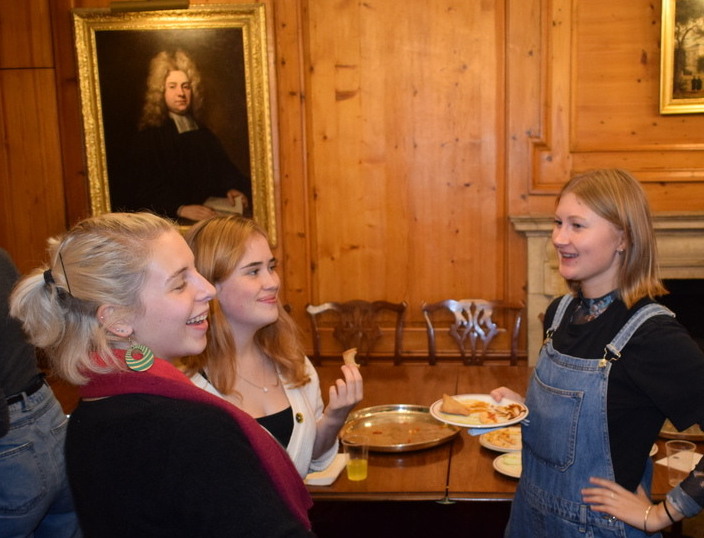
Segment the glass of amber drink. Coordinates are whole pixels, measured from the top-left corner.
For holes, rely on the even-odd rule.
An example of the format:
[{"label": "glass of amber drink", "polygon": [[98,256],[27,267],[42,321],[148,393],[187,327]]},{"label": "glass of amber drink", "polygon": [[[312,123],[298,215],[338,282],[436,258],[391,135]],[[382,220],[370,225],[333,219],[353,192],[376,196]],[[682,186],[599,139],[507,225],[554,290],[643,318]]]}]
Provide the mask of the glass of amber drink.
[{"label": "glass of amber drink", "polygon": [[347,476],[350,481],[359,481],[367,479],[368,469],[368,445],[365,438],[361,437],[347,437],[342,440],[343,450],[348,459],[346,465]]}]

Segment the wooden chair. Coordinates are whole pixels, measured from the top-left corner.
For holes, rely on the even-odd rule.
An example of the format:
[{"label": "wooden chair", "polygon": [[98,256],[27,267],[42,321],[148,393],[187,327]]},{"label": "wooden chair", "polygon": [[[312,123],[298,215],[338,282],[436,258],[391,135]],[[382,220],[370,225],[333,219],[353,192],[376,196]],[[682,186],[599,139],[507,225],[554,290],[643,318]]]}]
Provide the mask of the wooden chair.
[{"label": "wooden chair", "polygon": [[342,351],[354,347],[358,349],[357,363],[366,364],[371,356],[378,341],[382,335],[379,319],[382,312],[387,311],[392,313],[395,320],[394,364],[400,364],[401,356],[404,318],[407,307],[407,302],[395,303],[380,300],[376,301],[351,300],[346,302],[328,302],[318,305],[307,304],[306,308],[311,322],[313,341],[313,360],[314,364],[320,364],[321,354],[321,317],[326,316],[328,320],[333,319],[333,328],[332,335],[342,346]]},{"label": "wooden chair", "polygon": [[[467,365],[481,365],[488,357],[497,358],[507,357],[512,365],[516,365],[518,358],[518,342],[524,305],[511,305],[479,299],[450,300],[452,299],[429,304],[423,303],[421,309],[426,322],[428,342],[429,363],[434,365],[437,361],[436,330],[433,319],[437,311],[449,311],[452,315],[448,331],[458,348],[463,362]],[[508,333],[510,348],[502,350],[490,350],[491,345],[500,333]],[[497,324],[492,317],[496,314],[497,320],[500,314],[505,318],[508,329]]]}]

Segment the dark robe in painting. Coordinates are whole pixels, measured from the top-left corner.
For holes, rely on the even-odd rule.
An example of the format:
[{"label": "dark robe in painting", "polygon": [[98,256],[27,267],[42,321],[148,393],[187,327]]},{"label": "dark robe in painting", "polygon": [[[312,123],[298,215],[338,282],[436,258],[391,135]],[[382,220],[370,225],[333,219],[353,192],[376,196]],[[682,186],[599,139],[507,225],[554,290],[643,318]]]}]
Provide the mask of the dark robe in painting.
[{"label": "dark robe in painting", "polygon": [[169,118],[162,126],[146,128],[137,134],[128,153],[120,188],[112,191],[113,210],[151,210],[158,214],[176,219],[178,208],[183,205],[202,204],[209,196],[225,197],[228,190],[235,189],[243,193],[251,201],[251,181],[233,164],[219,140],[207,127],[201,126],[197,129],[179,134],[174,121]]}]

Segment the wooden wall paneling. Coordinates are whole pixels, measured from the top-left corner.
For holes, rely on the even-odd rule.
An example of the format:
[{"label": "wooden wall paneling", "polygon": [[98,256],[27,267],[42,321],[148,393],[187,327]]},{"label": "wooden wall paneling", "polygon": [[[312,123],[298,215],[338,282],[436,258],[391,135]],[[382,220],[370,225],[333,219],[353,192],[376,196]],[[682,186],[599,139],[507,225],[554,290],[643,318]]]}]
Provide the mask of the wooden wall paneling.
[{"label": "wooden wall paneling", "polygon": [[[43,261],[47,238],[64,230],[63,183],[62,179],[57,107],[53,81],[53,71],[46,69],[18,69],[14,70],[0,70],[0,116],[4,119],[0,123],[0,145],[2,152],[0,171],[1,212],[0,217],[0,245],[10,252],[21,271],[27,271]],[[26,106],[29,102],[36,106]]]},{"label": "wooden wall paneling", "polygon": [[[439,300],[447,297],[498,296],[502,293],[502,270],[498,268],[502,260],[503,178],[499,161],[503,153],[499,106],[503,95],[503,83],[499,69],[503,61],[496,48],[498,3],[472,3],[455,10],[442,5],[430,20],[427,30],[431,36],[429,46],[430,53],[416,66],[409,66],[407,75],[420,89],[420,98],[409,102],[410,116],[421,120],[412,126],[414,136],[425,143],[412,153],[417,167],[411,168],[414,236],[422,240],[414,246],[417,263],[414,275],[419,275],[420,286],[414,282],[414,303]],[[421,80],[434,82],[419,84],[415,79],[414,70]]]},{"label": "wooden wall paneling", "polygon": [[[575,7],[575,37],[573,49],[573,119],[572,148],[575,153],[623,150],[641,151],[652,148],[653,142],[660,142],[669,122],[659,121],[660,8],[660,3],[650,3],[647,9],[638,2],[610,4],[601,0],[596,0],[591,5]],[[611,15],[605,19],[604,13]]]},{"label": "wooden wall paneling", "polygon": [[546,66],[541,73],[545,90],[543,128],[532,155],[531,208],[553,210],[541,197],[554,194],[562,183],[574,173],[592,168],[617,166],[629,169],[645,184],[655,211],[674,207],[680,210],[701,209],[704,174],[704,148],[696,133],[704,127],[704,117],[699,114],[663,116],[659,114],[660,4],[641,0],[635,2],[617,3],[600,0],[587,4],[564,0],[540,0],[537,4],[546,22],[542,48]]},{"label": "wooden wall paneling", "polygon": [[[390,2],[379,5],[380,9],[368,10],[363,5],[355,15],[355,22],[359,25],[358,64],[355,75],[358,91],[353,100],[360,117],[348,116],[340,109],[342,122],[348,125],[350,138],[357,130],[359,159],[358,172],[346,180],[360,185],[359,199],[351,199],[347,210],[356,222],[359,238],[354,239],[361,248],[356,251],[350,250],[349,255],[359,256],[360,279],[361,298],[387,300],[393,302],[412,301],[413,287],[407,276],[399,278],[401,274],[415,272],[414,244],[418,237],[414,234],[410,202],[413,190],[413,176],[407,171],[412,158],[403,144],[403,134],[409,130],[411,124],[401,125],[399,112],[407,94],[413,91],[405,76],[399,76],[405,60],[418,55],[415,50],[403,49],[409,42],[405,33],[416,25],[412,22],[417,12],[410,8],[407,13],[409,20],[403,23],[394,19],[391,12],[399,7]],[[393,316],[388,316],[386,325],[389,329],[384,344],[390,353],[393,347]],[[404,154],[409,158],[408,162],[398,158]],[[413,316],[407,311],[407,321]]]},{"label": "wooden wall paneling", "polygon": [[15,68],[49,68],[53,66],[52,49],[49,9],[49,0],[24,0],[20,2],[13,0],[0,0],[0,68],[4,69]]},{"label": "wooden wall paneling", "polygon": [[[282,279],[281,299],[292,307],[292,315],[304,333],[309,336],[308,322],[305,306],[310,300],[311,280],[309,234],[309,191],[306,162],[305,98],[303,52],[303,6],[301,2],[273,2],[268,12],[275,32],[269,46],[273,47],[274,67],[274,81],[278,103],[277,110],[278,121],[274,128],[278,130],[278,173],[280,204],[280,233],[281,241],[276,254],[282,261],[280,272]],[[312,349],[309,337],[305,343]]]},{"label": "wooden wall paneling", "polygon": [[543,0],[509,0],[507,4],[506,63],[506,111],[507,139],[506,168],[508,191],[508,210],[511,215],[520,215],[540,211],[541,193],[532,193],[535,174],[533,164],[536,148],[545,147],[548,130],[547,114],[549,99],[548,73],[550,69],[547,35],[552,24]]},{"label": "wooden wall paneling", "polygon": [[[542,49],[544,42],[545,23],[544,12],[540,7],[540,0],[509,0],[506,4],[506,30],[505,39],[506,61],[506,95],[505,100],[506,144],[505,163],[507,212],[509,216],[527,214],[531,209],[531,197],[527,196],[532,180],[532,169],[525,164],[531,162],[533,140],[540,137],[542,127],[543,97],[545,93],[544,74],[546,63]],[[506,266],[508,301],[517,302],[525,300],[527,285],[527,254],[525,237],[509,225],[506,244]],[[524,316],[524,333],[528,324]]]},{"label": "wooden wall paneling", "polygon": [[[309,96],[308,103],[310,114],[309,142],[314,146],[310,153],[314,156],[310,168],[315,191],[314,206],[315,224],[313,293],[317,302],[334,299],[386,299],[397,303],[406,297],[407,278],[403,274],[408,269],[407,178],[402,170],[394,169],[393,149],[388,138],[393,129],[388,122],[394,111],[394,99],[400,93],[384,61],[390,61],[388,49],[397,45],[390,33],[387,5],[378,4],[372,11],[366,6],[349,4],[337,15],[340,25],[334,28],[325,27],[319,12],[311,20]],[[393,346],[393,326],[390,320],[377,351],[391,353]]]},{"label": "wooden wall paneling", "polygon": [[[478,208],[495,211],[496,107],[496,53],[482,59],[481,34],[493,41],[493,18],[488,32],[481,26],[481,13],[451,9],[446,5],[405,5],[403,21],[398,21],[398,5],[387,4],[371,11],[365,7],[347,6],[360,13],[337,13],[345,29],[323,24],[325,6],[316,6],[310,28],[331,36],[315,35],[310,39],[313,44],[310,81],[311,133],[314,161],[311,165],[315,183],[321,267],[336,265],[365,269],[367,276],[385,278],[378,255],[405,260],[403,241],[385,234],[389,221],[396,218],[408,222],[402,201],[417,205],[411,213],[414,254],[425,255],[432,246],[434,264],[451,249],[459,256],[471,247],[457,239],[457,233],[469,233],[466,222],[477,219],[469,241],[478,240],[481,230],[493,235],[496,221],[490,216],[483,221]],[[330,291],[345,288],[350,293],[372,289],[369,283],[320,283]],[[380,234],[385,237],[386,253],[378,246]],[[388,195],[387,207],[378,202],[379,195]],[[444,278],[434,270],[435,279]]]},{"label": "wooden wall paneling", "polygon": [[[499,2],[439,6],[428,26],[429,36],[444,36],[430,39],[430,54],[422,61],[418,72],[420,80],[434,81],[428,85],[414,82],[421,90],[422,98],[412,102],[423,119],[414,126],[426,143],[414,157],[418,167],[411,168],[412,188],[413,235],[421,240],[413,246],[416,263],[411,304],[417,305],[413,312],[419,320],[418,305],[423,301],[434,301],[450,297],[484,296],[494,298],[503,297],[504,197],[503,154],[503,45],[498,43],[503,31],[502,6]],[[412,65],[407,74],[412,78],[415,69]]]},{"label": "wooden wall paneling", "polygon": [[571,0],[541,0],[540,8],[543,12],[545,32],[540,36],[544,40],[540,51],[545,57],[545,68],[541,70],[543,93],[542,128],[540,133],[532,139],[533,151],[531,158],[532,175],[530,189],[531,194],[554,194],[569,175],[572,168],[570,148],[570,103],[572,48],[572,15]]},{"label": "wooden wall paneling", "polygon": [[81,114],[71,12],[72,8],[101,8],[109,6],[109,0],[96,1],[66,0],[51,0],[51,15],[53,40],[55,53],[56,75],[55,81],[60,112],[59,123],[63,161],[62,168],[65,186],[66,223],[67,227],[90,215],[91,210],[89,189],[84,152]]},{"label": "wooden wall paneling", "polygon": [[704,208],[702,197],[704,191],[704,144],[699,133],[704,126],[702,114],[659,115],[660,37],[661,5],[645,2],[611,4],[603,0],[599,0],[588,8],[577,7],[575,17],[576,39],[575,43],[573,132],[572,145],[575,156],[575,168],[585,169],[600,166],[621,166],[630,170],[645,184],[654,209],[696,210]]},{"label": "wooden wall paneling", "polygon": [[[506,46],[507,53],[506,72],[507,92],[506,105],[507,145],[506,164],[508,192],[508,212],[510,216],[534,213],[548,213],[552,211],[554,196],[551,192],[535,192],[533,187],[537,171],[533,163],[541,148],[545,148],[549,131],[549,75],[551,71],[548,36],[553,24],[544,0],[508,0],[507,5],[507,23]],[[508,289],[512,301],[525,300],[528,286],[527,280],[528,256],[526,238],[512,227],[507,242],[507,270],[509,281]],[[523,325],[523,337],[529,333],[542,334],[542,327],[537,312],[526,312]]]},{"label": "wooden wall paneling", "polygon": [[[360,146],[363,138],[362,125],[360,74],[362,68],[360,54],[360,7],[351,2],[334,3],[312,0],[307,3],[306,16],[307,60],[306,79],[309,169],[313,191],[311,222],[314,275],[311,293],[315,302],[367,297],[362,291],[365,284],[353,276],[369,264],[365,256],[372,244],[359,234],[367,228],[360,223],[367,219],[367,200],[376,197],[370,178],[361,175],[362,159]],[[375,228],[382,226],[372,215],[370,225]],[[371,277],[374,269],[370,268],[364,272]]]},{"label": "wooden wall paneling", "polygon": [[387,2],[370,6],[310,1],[308,10],[310,54],[308,88],[310,176],[315,190],[313,233],[314,294],[315,300],[380,297],[409,301],[407,340],[416,337],[411,347],[424,348],[419,303],[451,296],[491,295],[504,298],[506,219],[503,177],[503,4],[495,2],[457,4],[453,2],[419,3]]}]

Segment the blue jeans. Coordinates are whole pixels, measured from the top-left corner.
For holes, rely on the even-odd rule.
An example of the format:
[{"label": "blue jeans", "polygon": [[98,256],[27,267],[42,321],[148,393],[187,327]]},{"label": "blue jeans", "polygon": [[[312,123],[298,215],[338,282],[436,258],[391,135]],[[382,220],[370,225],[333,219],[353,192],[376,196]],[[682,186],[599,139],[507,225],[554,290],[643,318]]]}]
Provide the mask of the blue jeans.
[{"label": "blue jeans", "polygon": [[9,406],[10,422],[9,433],[0,439],[0,538],[57,538],[80,537],[81,533],[73,505],[64,463],[64,447],[67,419],[49,386],[45,385],[38,391]]}]

